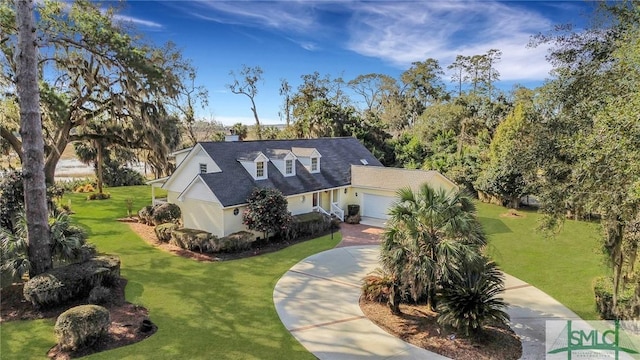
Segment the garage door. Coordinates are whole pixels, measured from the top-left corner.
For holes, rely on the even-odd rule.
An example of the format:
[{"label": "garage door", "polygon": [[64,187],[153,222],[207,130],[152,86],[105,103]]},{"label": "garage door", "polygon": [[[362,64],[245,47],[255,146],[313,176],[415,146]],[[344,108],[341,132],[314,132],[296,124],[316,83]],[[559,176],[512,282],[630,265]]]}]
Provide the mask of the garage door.
[{"label": "garage door", "polygon": [[363,194],[363,205],[362,214],[364,217],[368,217],[382,219],[388,219],[389,215],[387,215],[388,210],[393,204],[396,200],[396,197],[367,194]]}]

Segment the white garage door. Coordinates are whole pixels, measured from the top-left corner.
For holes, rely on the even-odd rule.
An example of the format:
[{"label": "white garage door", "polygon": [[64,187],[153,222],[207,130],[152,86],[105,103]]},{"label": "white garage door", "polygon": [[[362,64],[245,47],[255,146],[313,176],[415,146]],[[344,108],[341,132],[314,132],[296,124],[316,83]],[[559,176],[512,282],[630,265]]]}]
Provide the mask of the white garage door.
[{"label": "white garage door", "polygon": [[367,194],[363,194],[363,205],[362,214],[364,217],[368,217],[382,219],[388,219],[389,215],[387,214],[388,210],[393,204],[396,200],[396,197]]}]

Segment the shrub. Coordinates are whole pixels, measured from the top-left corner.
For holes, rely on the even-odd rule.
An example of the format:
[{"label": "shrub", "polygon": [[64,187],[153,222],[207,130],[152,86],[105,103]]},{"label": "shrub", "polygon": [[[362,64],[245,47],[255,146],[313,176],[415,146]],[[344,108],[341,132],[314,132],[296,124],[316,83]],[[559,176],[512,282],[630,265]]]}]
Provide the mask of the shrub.
[{"label": "shrub", "polygon": [[70,309],[62,313],[57,319],[55,324],[54,331],[58,344],[63,351],[72,351],[82,347],[93,345],[101,336],[107,333],[111,322],[109,312],[105,307],[94,305],[82,305]]},{"label": "shrub", "polygon": [[[72,224],[68,215],[64,213],[58,213],[55,218],[49,218],[50,244],[53,263],[58,264],[73,262],[84,261],[95,255],[95,248],[91,245],[86,243],[86,235],[82,228]],[[7,229],[0,227],[0,270],[10,272],[14,276],[19,277],[30,272],[31,264],[28,258],[27,224],[25,215],[23,212],[18,216],[13,233]]]},{"label": "shrub", "polygon": [[438,314],[438,324],[445,326],[449,326],[466,335],[479,332],[484,324],[490,321],[507,324],[510,316],[504,311],[506,304],[498,295],[504,291],[503,275],[494,262],[484,261],[480,264],[473,262],[466,262],[459,271],[454,271],[442,287],[442,292],[437,306]]},{"label": "shrub", "polygon": [[629,320],[638,319],[640,316],[640,304],[636,304],[634,301],[634,292],[632,288],[620,289],[616,307],[613,306],[613,279],[609,277],[599,277],[594,282],[594,289],[596,305],[596,309],[602,318],[608,320],[618,319],[623,320]]},{"label": "shrub", "polygon": [[293,219],[287,235],[288,239],[294,239],[306,236],[310,236],[330,230],[332,225],[332,221],[330,217],[318,212],[313,212],[309,213],[303,214],[293,216]]},{"label": "shrub", "polygon": [[150,215],[152,224],[154,225],[158,225],[171,222],[174,223],[179,223],[181,216],[181,211],[179,206],[175,204],[169,203],[161,203],[163,204],[158,204],[153,207]]},{"label": "shrub", "polygon": [[91,184],[93,188],[95,181],[88,178],[85,179],[79,179],[64,181],[57,181],[56,186],[61,188],[66,192],[81,192],[76,190],[80,189],[79,188],[83,187],[87,184]]},{"label": "shrub", "polygon": [[23,292],[25,299],[33,304],[36,308],[51,306],[55,306],[63,303],[69,300],[86,297],[95,286],[102,285],[112,285],[120,276],[120,261],[118,257],[114,256],[99,256],[85,262],[72,264],[62,267],[56,268],[36,276],[31,279],[24,285]]},{"label": "shrub", "polygon": [[386,303],[389,301],[389,297],[394,282],[392,276],[379,268],[372,273],[366,276],[363,280],[363,284],[361,288],[363,297],[367,300],[382,303]]},{"label": "shrub", "polygon": [[110,198],[111,197],[109,193],[93,193],[87,196],[87,200],[105,200]]},{"label": "shrub", "polygon": [[178,229],[178,225],[173,223],[165,223],[163,224],[157,225],[154,229],[155,234],[157,238],[160,242],[168,242],[171,240],[172,232],[177,229]]},{"label": "shrub", "polygon": [[225,237],[217,239],[212,240],[213,244],[213,252],[238,252],[250,249],[252,244],[255,240],[255,236],[253,233],[245,231],[241,231],[229,235]]},{"label": "shrub", "polygon": [[88,301],[91,304],[98,304],[96,305],[107,304],[111,300],[112,294],[112,290],[107,287],[100,285],[98,285],[91,290],[89,294]]},{"label": "shrub", "polygon": [[153,211],[153,206],[149,205],[148,205],[139,210],[138,213],[138,217],[140,222],[146,224],[146,225],[150,225],[152,224],[151,219],[151,215]]},{"label": "shrub", "polygon": [[90,193],[95,191],[95,190],[94,186],[90,183],[87,183],[80,185],[74,189],[74,192],[79,193]]},{"label": "shrub", "polygon": [[184,229],[174,229],[171,234],[170,244],[176,245],[186,250],[204,252],[212,252],[212,245],[210,240],[215,236],[205,231],[194,229],[182,228]]},{"label": "shrub", "polygon": [[128,186],[143,185],[145,181],[143,176],[138,172],[129,168],[122,166],[116,162],[110,161],[106,161],[103,167],[103,180],[104,184],[111,187]]},{"label": "shrub", "polygon": [[[12,171],[0,178],[0,227],[6,229],[11,232],[15,231],[15,226],[21,213],[24,211],[24,195],[23,174],[19,171]],[[63,195],[64,191],[61,187],[54,185],[46,188],[48,210],[51,214],[56,208],[56,204],[54,200],[58,199]]]},{"label": "shrub", "polygon": [[287,234],[291,220],[291,216],[288,210],[288,204],[287,200],[279,190],[271,188],[255,188],[247,199],[248,203],[247,207],[243,213],[243,223],[251,230],[262,232],[265,239],[268,238],[269,233],[278,234]]},{"label": "shrub", "polygon": [[130,197],[129,196],[126,200],[125,198],[125,204],[127,211],[127,216],[130,217],[132,216],[133,207],[134,199]]}]

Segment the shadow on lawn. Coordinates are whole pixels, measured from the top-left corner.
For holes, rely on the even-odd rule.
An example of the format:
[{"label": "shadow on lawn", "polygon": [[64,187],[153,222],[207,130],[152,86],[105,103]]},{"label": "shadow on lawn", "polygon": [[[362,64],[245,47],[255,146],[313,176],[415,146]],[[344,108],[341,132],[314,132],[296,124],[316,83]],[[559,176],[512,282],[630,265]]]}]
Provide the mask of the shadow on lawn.
[{"label": "shadow on lawn", "polygon": [[128,297],[137,298],[150,310],[150,317],[158,326],[159,330],[154,337],[136,345],[135,354],[148,349],[161,358],[220,358],[303,358],[310,355],[288,333],[280,321],[271,300],[272,283],[281,275],[254,262],[234,261],[230,266],[226,264],[183,263],[171,261],[150,262],[150,268],[144,269],[137,267],[128,269],[127,274],[133,286],[128,291]]},{"label": "shadow on lawn", "polygon": [[483,226],[484,232],[485,230],[486,235],[506,233],[511,233],[512,231],[502,220],[493,218],[482,217],[478,217],[478,219]]}]

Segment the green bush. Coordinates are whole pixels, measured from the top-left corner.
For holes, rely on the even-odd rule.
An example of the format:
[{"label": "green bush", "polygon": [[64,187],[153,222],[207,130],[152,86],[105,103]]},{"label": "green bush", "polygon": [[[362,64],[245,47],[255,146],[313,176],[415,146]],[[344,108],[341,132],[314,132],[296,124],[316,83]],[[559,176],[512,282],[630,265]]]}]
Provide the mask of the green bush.
[{"label": "green bush", "polygon": [[504,291],[503,275],[494,262],[489,261],[481,264],[469,262],[463,264],[462,268],[454,271],[443,285],[441,295],[437,303],[438,317],[437,321],[440,325],[454,328],[467,336],[471,334],[480,332],[485,324],[490,323],[508,324],[509,316],[505,311],[507,304],[497,296]]},{"label": "green bush", "polygon": [[205,231],[195,229],[184,228],[180,229],[174,229],[171,233],[171,238],[169,243],[190,251],[209,252],[213,252],[211,239],[215,238],[215,236]]},{"label": "green bush", "polygon": [[66,192],[76,192],[76,189],[84,188],[85,185],[89,184],[93,189],[96,185],[96,179],[86,178],[84,179],[79,179],[64,181],[60,181],[56,182],[56,186],[63,189]]},{"label": "green bush", "polygon": [[91,290],[89,294],[88,301],[91,304],[95,304],[100,305],[109,303],[112,297],[112,292],[110,288],[100,285],[98,285]]},{"label": "green bush", "polygon": [[151,215],[153,211],[153,206],[149,205],[147,205],[138,211],[138,215],[139,221],[140,222],[147,225],[151,225],[152,224]]},{"label": "green bush", "polygon": [[145,182],[143,175],[134,170],[121,165],[116,162],[110,161],[106,161],[103,168],[103,180],[105,185],[112,187],[128,186],[143,185]]},{"label": "green bush", "polygon": [[82,263],[77,263],[54,269],[36,276],[31,279],[24,285],[23,294],[26,300],[32,303],[34,307],[38,308],[58,305],[70,300],[88,296],[91,290],[98,285],[104,285],[108,286],[114,284],[120,276],[120,259],[115,256],[100,256]]},{"label": "green bush", "polygon": [[213,252],[238,252],[250,249],[252,244],[255,240],[255,236],[253,233],[246,231],[241,231],[229,235],[225,237],[213,240]]},{"label": "green bush", "polygon": [[157,238],[160,242],[168,242],[171,240],[172,232],[177,229],[178,229],[178,225],[174,223],[166,223],[155,226],[154,231]]},{"label": "green bush", "polygon": [[111,322],[109,310],[101,306],[93,305],[81,305],[70,309],[62,313],[57,319],[54,328],[54,332],[60,349],[64,351],[72,351],[84,347],[93,345],[100,337],[107,333]]},{"label": "green bush", "polygon": [[105,200],[110,198],[112,196],[108,193],[93,193],[87,196],[87,200]]},{"label": "green bush", "polygon": [[389,301],[389,297],[393,284],[393,278],[382,269],[378,268],[373,273],[366,276],[363,280],[363,284],[361,288],[362,295],[366,300],[381,303],[386,303]]},{"label": "green bush", "polygon": [[[50,244],[52,259],[54,266],[60,266],[61,264],[86,261],[95,255],[95,246],[86,243],[87,236],[82,228],[72,224],[70,217],[65,213],[58,213],[55,217],[49,218]],[[13,232],[0,226],[0,270],[10,272],[13,276],[20,277],[29,273],[31,266],[28,256],[27,223],[25,213],[21,212],[18,217]]]},{"label": "green bush", "polygon": [[171,222],[174,223],[179,223],[181,219],[181,211],[178,205],[170,203],[162,203],[154,206],[151,212],[151,221],[153,225],[158,225]]},{"label": "green bush", "polygon": [[311,236],[331,230],[332,221],[331,217],[317,212],[312,212],[310,213],[302,214],[293,216],[293,220],[290,227],[287,236],[290,239],[294,239],[307,236]]},{"label": "green bush", "polygon": [[623,320],[636,320],[640,318],[640,304],[636,303],[632,286],[618,292],[617,306],[613,307],[613,279],[609,277],[600,277],[594,280],[594,289],[596,305],[596,309],[602,318],[608,320],[618,319]]}]

